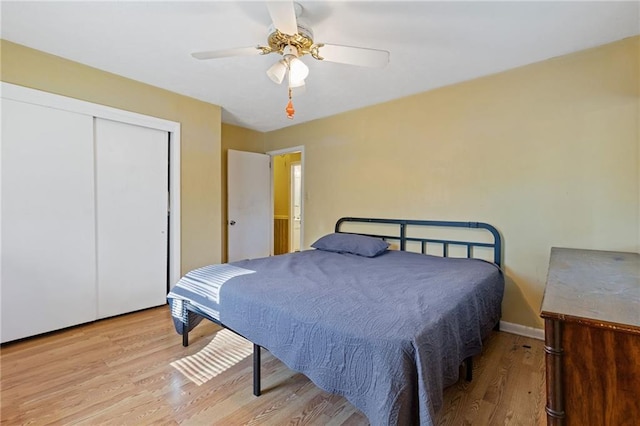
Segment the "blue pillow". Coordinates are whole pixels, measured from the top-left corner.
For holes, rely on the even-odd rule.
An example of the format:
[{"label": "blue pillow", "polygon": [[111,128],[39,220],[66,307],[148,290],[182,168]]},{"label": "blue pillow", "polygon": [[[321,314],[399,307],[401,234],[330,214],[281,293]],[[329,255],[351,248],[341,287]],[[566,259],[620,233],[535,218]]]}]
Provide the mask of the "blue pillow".
[{"label": "blue pillow", "polygon": [[339,233],[332,233],[322,237],[312,244],[311,247],[321,250],[339,253],[349,253],[367,257],[375,257],[385,252],[390,244],[381,239],[357,234]]}]

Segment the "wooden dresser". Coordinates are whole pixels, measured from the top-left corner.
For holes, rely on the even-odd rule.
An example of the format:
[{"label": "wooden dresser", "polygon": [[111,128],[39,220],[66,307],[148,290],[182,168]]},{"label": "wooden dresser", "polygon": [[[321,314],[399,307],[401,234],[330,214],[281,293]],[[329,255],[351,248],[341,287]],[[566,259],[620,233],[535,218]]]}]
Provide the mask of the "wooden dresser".
[{"label": "wooden dresser", "polygon": [[546,408],[548,425],[596,425],[601,426],[640,425],[640,254],[634,253],[552,248],[547,283],[541,309],[541,316],[545,321],[546,378],[547,396]]}]

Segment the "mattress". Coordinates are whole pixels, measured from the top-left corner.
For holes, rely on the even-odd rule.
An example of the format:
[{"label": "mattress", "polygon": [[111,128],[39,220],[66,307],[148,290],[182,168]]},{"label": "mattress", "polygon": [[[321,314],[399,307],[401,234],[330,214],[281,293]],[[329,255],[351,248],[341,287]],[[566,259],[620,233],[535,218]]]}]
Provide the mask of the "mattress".
[{"label": "mattress", "polygon": [[[409,252],[389,251],[374,258],[315,250],[215,266],[187,274],[168,296],[173,309],[177,331],[181,333],[182,303],[189,303],[191,311],[202,312],[201,304],[210,312],[215,310],[219,322],[266,349],[292,369],[303,373],[323,390],[344,396],[367,416],[372,425],[431,425],[433,415],[442,404],[443,389],[457,381],[461,362],[466,358],[481,353],[482,341],[500,319],[504,282],[502,274],[495,264],[476,259],[445,258]],[[207,289],[211,294],[195,296],[185,289],[184,281]],[[217,274],[222,271],[227,275],[222,278]]]}]

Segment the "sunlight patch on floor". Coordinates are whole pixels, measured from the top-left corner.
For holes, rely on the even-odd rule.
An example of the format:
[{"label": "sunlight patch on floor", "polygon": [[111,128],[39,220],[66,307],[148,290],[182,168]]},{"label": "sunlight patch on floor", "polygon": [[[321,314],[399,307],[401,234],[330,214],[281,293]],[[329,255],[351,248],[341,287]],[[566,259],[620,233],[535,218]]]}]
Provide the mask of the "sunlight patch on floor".
[{"label": "sunlight patch on floor", "polygon": [[204,348],[197,353],[172,362],[170,365],[180,371],[183,375],[194,383],[199,386],[205,383],[244,359],[252,353],[253,347],[251,342],[224,328],[216,334],[211,342]]}]

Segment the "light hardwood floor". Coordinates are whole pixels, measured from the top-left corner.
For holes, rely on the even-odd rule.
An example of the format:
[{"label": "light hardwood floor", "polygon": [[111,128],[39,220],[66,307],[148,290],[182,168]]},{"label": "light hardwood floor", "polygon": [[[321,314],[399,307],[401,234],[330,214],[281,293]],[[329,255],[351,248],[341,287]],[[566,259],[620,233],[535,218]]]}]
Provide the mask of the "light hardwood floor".
[{"label": "light hardwood floor", "polygon": [[[265,425],[368,425],[367,419],[343,398],[323,392],[302,375],[290,370],[264,350],[262,364],[262,397],[252,396],[252,362],[250,356],[203,385],[198,387],[169,365],[172,361],[197,352],[207,344],[218,328],[205,320],[190,334],[191,346],[183,348],[170,320],[169,309],[165,306],[105,320],[5,345],[0,350],[0,420],[5,425],[24,424],[106,424]],[[445,390],[445,402],[436,419],[438,425],[544,425],[544,362],[542,341],[494,331],[487,341],[482,355],[474,359],[474,380],[468,383],[463,380]]]}]

